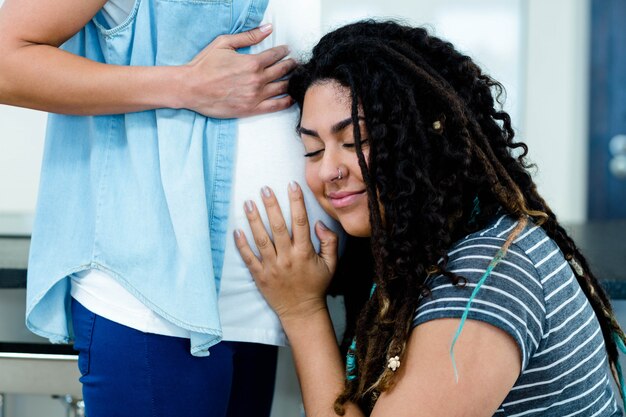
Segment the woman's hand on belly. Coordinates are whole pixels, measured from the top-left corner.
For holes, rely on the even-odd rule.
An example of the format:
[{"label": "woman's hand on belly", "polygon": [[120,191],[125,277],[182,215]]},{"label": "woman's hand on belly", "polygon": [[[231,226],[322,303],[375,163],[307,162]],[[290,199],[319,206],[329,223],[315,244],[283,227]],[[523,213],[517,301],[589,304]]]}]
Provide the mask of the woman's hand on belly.
[{"label": "woman's hand on belly", "polygon": [[184,88],[181,91],[180,99],[184,101],[181,106],[211,117],[220,118],[236,118],[279,111],[292,105],[293,101],[290,96],[278,97],[286,94],[288,81],[281,79],[295,68],[296,64],[293,59],[284,59],[289,53],[289,48],[284,45],[274,47],[257,54],[238,54],[237,49],[257,44],[267,37],[273,29],[267,25],[243,33],[219,36],[186,65]]},{"label": "woman's hand on belly", "polygon": [[321,243],[320,253],[316,253],[311,240],[308,218],[301,188],[294,181],[289,188],[289,195],[293,238],[290,234],[275,195],[268,187],[264,187],[262,194],[264,206],[268,217],[273,238],[272,240],[262,221],[259,211],[252,201],[246,202],[245,210],[255,242],[260,254],[260,259],[254,254],[243,232],[238,229],[235,233],[235,242],[242,258],[253,276],[260,291],[281,320],[306,318],[326,308],[326,291],[336,267],[337,257],[337,235],[320,222],[316,224],[315,231]]}]

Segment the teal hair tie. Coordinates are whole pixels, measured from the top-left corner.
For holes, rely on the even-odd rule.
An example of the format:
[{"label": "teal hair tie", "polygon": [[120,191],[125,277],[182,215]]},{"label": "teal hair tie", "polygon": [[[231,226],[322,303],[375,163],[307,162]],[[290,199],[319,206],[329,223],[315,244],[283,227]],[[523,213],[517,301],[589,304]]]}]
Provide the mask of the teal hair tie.
[{"label": "teal hair tie", "polygon": [[454,347],[461,333],[469,313],[471,304],[479,290],[495,267],[500,261],[504,255],[503,251],[500,249],[490,263],[487,269],[478,282],[468,300],[457,330],[453,338],[450,349],[450,355],[453,367],[456,382],[458,383],[458,371],[454,355]]},{"label": "teal hair tie", "polygon": [[[357,377],[356,349],[356,339],[354,336],[348,350],[346,357],[346,381],[354,381]],[[371,288],[369,298],[371,298],[376,288],[376,283],[374,283]]]},{"label": "teal hair tie", "polygon": [[480,207],[480,202],[478,196],[476,196],[473,201],[473,208],[469,218],[468,223],[470,225],[476,223],[476,218],[480,213],[481,212]]},{"label": "teal hair tie", "polygon": [[[623,374],[621,366],[619,362],[619,358],[618,357],[615,363],[620,387],[620,394],[625,410],[626,408],[626,388],[624,385],[624,381]],[[612,336],[619,350],[624,354],[626,354],[626,346],[621,338],[617,333],[618,332],[613,331]]]},{"label": "teal hair tie", "polygon": [[356,360],[355,356],[356,348],[356,341],[354,337],[348,351],[346,357],[346,378],[348,381],[352,381],[356,379],[357,375],[356,374]]}]

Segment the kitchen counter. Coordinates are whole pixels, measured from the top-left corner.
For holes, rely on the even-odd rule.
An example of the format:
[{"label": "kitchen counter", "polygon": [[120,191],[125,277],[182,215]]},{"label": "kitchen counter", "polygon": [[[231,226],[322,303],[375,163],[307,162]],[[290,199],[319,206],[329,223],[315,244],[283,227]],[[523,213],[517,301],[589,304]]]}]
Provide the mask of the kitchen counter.
[{"label": "kitchen counter", "polygon": [[570,225],[566,228],[586,258],[593,272],[612,299],[626,300],[626,219],[601,222],[592,222],[576,225]]},{"label": "kitchen counter", "polygon": [[0,288],[24,288],[26,283],[26,275],[28,260],[28,253],[30,245],[30,237],[4,237],[0,234]]},{"label": "kitchen counter", "polygon": [[[595,274],[599,279],[611,298],[616,299],[626,299],[626,219],[617,221],[597,222],[566,226],[569,232],[585,255]],[[26,284],[26,275],[30,238],[23,234],[15,236],[9,236],[0,232],[0,288],[24,288]]]}]

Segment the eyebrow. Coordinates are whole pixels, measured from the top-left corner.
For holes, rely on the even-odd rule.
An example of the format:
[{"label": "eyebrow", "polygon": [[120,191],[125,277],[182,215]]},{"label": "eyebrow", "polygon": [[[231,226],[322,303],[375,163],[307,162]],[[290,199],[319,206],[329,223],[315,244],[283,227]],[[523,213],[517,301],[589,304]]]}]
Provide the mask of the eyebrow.
[{"label": "eyebrow", "polygon": [[[338,133],[344,129],[348,126],[352,125],[352,117],[349,117],[334,124],[331,128],[331,133]],[[296,129],[299,134],[303,134],[315,137],[320,137],[317,131],[305,128],[305,127],[300,126]],[[365,120],[365,118],[359,115],[358,120]]]}]

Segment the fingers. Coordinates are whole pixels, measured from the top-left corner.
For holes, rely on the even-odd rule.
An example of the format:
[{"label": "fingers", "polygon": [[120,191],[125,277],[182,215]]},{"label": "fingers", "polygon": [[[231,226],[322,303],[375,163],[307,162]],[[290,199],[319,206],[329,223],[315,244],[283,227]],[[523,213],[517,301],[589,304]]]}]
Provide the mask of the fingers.
[{"label": "fingers", "polygon": [[265,261],[273,261],[276,257],[276,251],[274,245],[269,236],[261,218],[258,209],[253,201],[249,200],[244,203],[244,209],[253,235],[255,243],[264,262]]},{"label": "fingers", "polygon": [[270,35],[273,29],[272,24],[269,24],[241,33],[230,35],[222,35],[217,38],[216,41],[218,47],[233,49],[237,49],[257,44]]},{"label": "fingers", "polygon": [[279,204],[274,193],[268,186],[262,188],[262,195],[263,201],[270,225],[276,251],[279,256],[289,250],[291,246],[291,237]]},{"label": "fingers", "polygon": [[[279,62],[289,54],[289,48],[285,45],[280,45],[266,50],[256,55],[255,57],[260,65],[264,68],[270,67]],[[294,60],[285,60],[285,62],[292,61]]]},{"label": "fingers", "polygon": [[337,263],[337,252],[338,240],[337,235],[326,226],[322,221],[318,221],[315,226],[315,232],[320,241],[320,251],[319,255],[324,261],[329,269],[329,270],[334,271]]},{"label": "fingers", "polygon": [[264,87],[262,95],[264,99],[267,99],[286,94],[288,85],[288,81],[275,81],[277,82],[272,82],[268,84]]},{"label": "fingers", "polygon": [[293,246],[302,249],[308,249],[312,247],[308,218],[305,205],[302,191],[297,182],[293,181],[289,184],[289,196],[291,212],[292,229],[293,237]]},{"label": "fingers", "polygon": [[265,100],[258,104],[255,108],[249,115],[253,115],[269,113],[276,112],[288,108],[294,104],[294,100],[289,96],[278,98],[270,98]]},{"label": "fingers", "polygon": [[238,250],[242,259],[249,270],[254,277],[258,276],[262,271],[262,265],[260,260],[256,256],[249,245],[246,237],[242,230],[235,230],[234,235],[235,243]]},{"label": "fingers", "polygon": [[265,79],[270,82],[282,79],[294,70],[297,66],[296,61],[290,58],[285,60],[278,62],[268,67],[265,67],[264,73],[263,75]]}]

